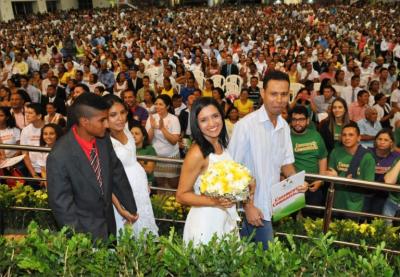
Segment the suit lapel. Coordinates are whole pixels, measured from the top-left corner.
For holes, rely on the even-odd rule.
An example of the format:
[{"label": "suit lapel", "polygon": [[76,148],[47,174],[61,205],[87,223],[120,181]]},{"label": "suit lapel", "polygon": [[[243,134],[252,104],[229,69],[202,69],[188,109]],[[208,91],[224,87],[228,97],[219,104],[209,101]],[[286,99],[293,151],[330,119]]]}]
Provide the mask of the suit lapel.
[{"label": "suit lapel", "polygon": [[99,185],[94,171],[92,167],[88,158],[79,144],[76,140],[75,138],[72,130],[70,130],[70,132],[66,135],[68,136],[71,143],[68,145],[71,145],[71,151],[77,162],[73,163],[77,169],[88,183],[95,188],[98,193],[101,194],[100,186]]}]

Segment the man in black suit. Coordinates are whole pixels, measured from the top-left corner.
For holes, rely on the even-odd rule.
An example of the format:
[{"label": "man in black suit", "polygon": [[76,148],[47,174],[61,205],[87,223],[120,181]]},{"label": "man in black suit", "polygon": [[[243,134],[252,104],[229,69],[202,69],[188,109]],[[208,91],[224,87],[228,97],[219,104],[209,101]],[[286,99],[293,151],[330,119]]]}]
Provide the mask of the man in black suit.
[{"label": "man in black suit", "polygon": [[328,69],[328,64],[324,61],[323,52],[319,53],[318,52],[317,61],[313,62],[313,68],[319,73],[317,74],[322,74],[324,72]]},{"label": "man in black suit", "polygon": [[72,227],[78,232],[91,233],[94,239],[106,239],[111,234],[116,234],[116,228],[113,207],[113,203],[123,207],[124,216],[129,223],[135,222],[138,218],[136,205],[131,188],[123,167],[115,153],[109,136],[105,136],[109,106],[100,96],[90,93],[84,93],[77,98],[72,107],[76,124],[72,126],[68,133],[58,141],[48,157],[47,162],[49,204],[59,225]]},{"label": "man in black suit", "polygon": [[47,94],[46,96],[42,96],[41,100],[41,104],[43,108],[44,111],[45,109],[47,104],[50,103],[54,103],[54,105],[56,109],[57,112],[65,116],[66,116],[66,107],[65,102],[63,99],[56,95],[56,88],[55,86],[50,84],[47,88]]},{"label": "man in black suit", "polygon": [[234,74],[238,75],[239,74],[239,70],[237,66],[234,64],[233,63],[232,55],[228,54],[226,57],[226,64],[223,65],[221,69],[221,76],[222,74],[225,78],[230,75]]},{"label": "man in black suit", "polygon": [[59,78],[56,76],[52,76],[50,79],[50,83],[56,87],[56,96],[57,96],[65,101],[67,98],[66,92],[64,87],[60,86],[59,83]]},{"label": "man in black suit", "polygon": [[143,86],[143,80],[137,76],[137,69],[135,68],[133,68],[129,70],[129,74],[130,78],[128,80],[128,88],[133,91],[137,93],[139,89],[141,89]]}]

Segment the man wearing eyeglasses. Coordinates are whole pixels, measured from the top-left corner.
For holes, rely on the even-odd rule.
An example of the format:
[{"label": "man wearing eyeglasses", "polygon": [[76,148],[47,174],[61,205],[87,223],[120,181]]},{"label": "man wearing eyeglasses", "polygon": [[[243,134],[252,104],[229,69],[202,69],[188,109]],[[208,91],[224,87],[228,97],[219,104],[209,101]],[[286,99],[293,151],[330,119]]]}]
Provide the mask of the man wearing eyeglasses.
[{"label": "man wearing eyeglasses", "polygon": [[[327,170],[327,157],[328,153],[326,147],[322,138],[318,132],[308,128],[309,122],[309,115],[306,107],[302,106],[295,106],[290,114],[291,138],[295,160],[294,164],[297,172],[304,170],[306,173],[321,174]],[[322,181],[316,180],[309,185],[309,189],[306,193],[306,204],[311,205],[323,206],[324,202],[324,197],[322,189],[319,188],[323,183]],[[303,215],[312,216],[319,215],[315,212],[307,211],[303,211]]]}]

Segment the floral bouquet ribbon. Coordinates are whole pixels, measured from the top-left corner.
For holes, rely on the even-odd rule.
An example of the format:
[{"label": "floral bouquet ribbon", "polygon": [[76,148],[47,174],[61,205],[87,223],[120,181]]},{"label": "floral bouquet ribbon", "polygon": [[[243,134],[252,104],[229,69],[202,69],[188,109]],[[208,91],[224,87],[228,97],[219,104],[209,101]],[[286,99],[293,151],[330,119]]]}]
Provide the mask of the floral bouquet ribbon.
[{"label": "floral bouquet ribbon", "polygon": [[[225,160],[211,164],[206,171],[200,178],[200,192],[205,195],[218,198],[225,198],[236,202],[248,199],[250,192],[249,185],[253,179],[249,170],[244,166],[232,160]],[[233,221],[240,221],[240,218],[235,208],[230,208],[225,210],[227,211]]]}]

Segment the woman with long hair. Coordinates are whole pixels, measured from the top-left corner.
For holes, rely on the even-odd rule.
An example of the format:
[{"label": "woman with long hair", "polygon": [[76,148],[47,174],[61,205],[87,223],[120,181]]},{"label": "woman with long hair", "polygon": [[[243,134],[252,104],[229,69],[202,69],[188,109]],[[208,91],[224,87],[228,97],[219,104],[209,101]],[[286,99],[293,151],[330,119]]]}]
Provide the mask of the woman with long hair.
[{"label": "woman with long hair", "polygon": [[[138,236],[144,229],[147,232],[151,232],[156,236],[158,233],[158,229],[156,225],[149,195],[149,191],[147,177],[145,171],[136,158],[136,147],[135,140],[129,130],[127,124],[127,119],[128,111],[122,100],[118,97],[114,95],[106,95],[104,98],[110,107],[108,115],[108,122],[111,140],[114,149],[117,156],[120,160],[127,176],[133,192],[139,216],[138,220],[133,225],[134,236]],[[124,222],[125,213],[124,208],[120,205],[119,201],[114,194],[112,198],[114,206],[114,212],[117,228],[117,232],[123,228],[125,223]]]},{"label": "woman with long hair", "polygon": [[[398,159],[400,157],[400,153],[394,151],[394,146],[395,142],[393,133],[390,128],[386,128],[379,131],[375,137],[374,143],[374,147],[369,149],[374,157],[376,163],[375,176],[375,182],[385,182],[384,176],[394,164]],[[366,196],[365,207],[364,211],[369,213],[382,214],[384,205],[388,195],[388,193],[384,191],[374,191],[371,194]]]},{"label": "woman with long hair", "polygon": [[340,145],[341,141],[340,137],[341,135],[341,131],[342,127],[350,122],[347,104],[343,98],[338,97],[332,102],[331,106],[328,111],[328,118],[320,122],[319,130],[322,137],[329,153],[332,151],[335,146]]},{"label": "woman with long hair", "polygon": [[191,132],[195,143],[190,147],[183,164],[176,197],[177,201],[185,205],[192,206],[186,219],[183,237],[186,244],[192,241],[196,245],[203,243],[208,243],[215,234],[219,239],[225,234],[233,232],[237,229],[235,218],[232,218],[229,213],[235,213],[236,209],[233,202],[227,199],[206,196],[200,194],[200,177],[213,163],[232,159],[226,149],[228,143],[228,139],[225,126],[223,112],[220,106],[214,99],[206,97],[197,99],[193,105],[190,114],[190,120]]}]

